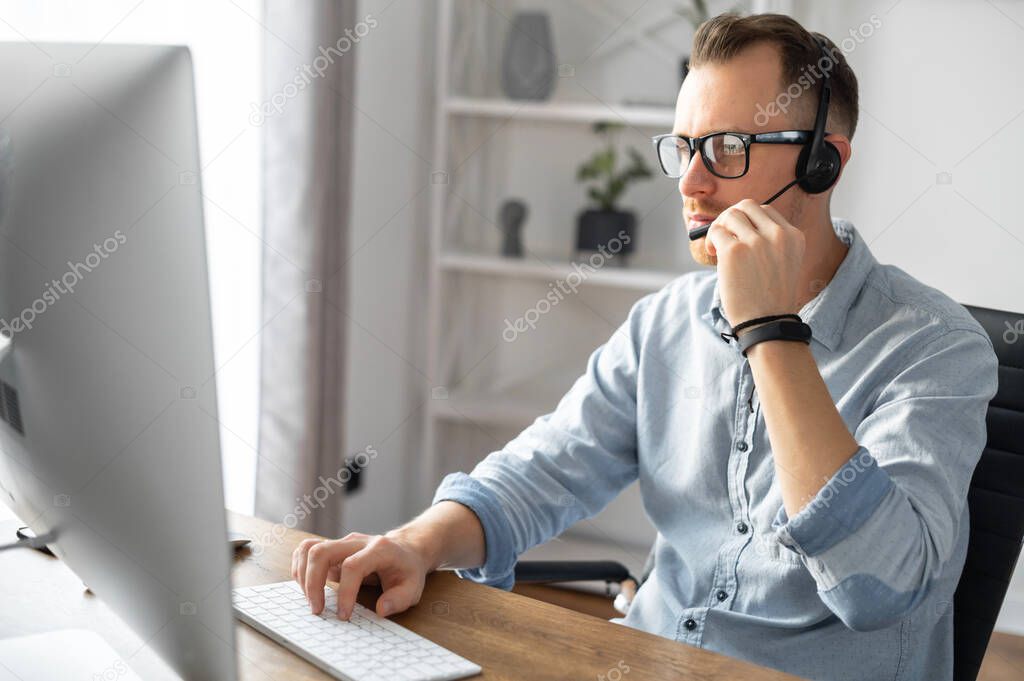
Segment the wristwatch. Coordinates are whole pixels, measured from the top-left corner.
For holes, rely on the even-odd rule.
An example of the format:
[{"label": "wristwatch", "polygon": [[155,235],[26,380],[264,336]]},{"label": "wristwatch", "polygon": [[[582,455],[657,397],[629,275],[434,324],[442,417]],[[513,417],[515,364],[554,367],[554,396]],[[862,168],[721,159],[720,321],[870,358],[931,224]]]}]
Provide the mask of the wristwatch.
[{"label": "wristwatch", "polygon": [[779,320],[756,327],[739,336],[738,344],[742,354],[746,358],[748,348],[758,343],[770,340],[777,340],[798,341],[809,345],[812,335],[810,326],[803,322]]}]

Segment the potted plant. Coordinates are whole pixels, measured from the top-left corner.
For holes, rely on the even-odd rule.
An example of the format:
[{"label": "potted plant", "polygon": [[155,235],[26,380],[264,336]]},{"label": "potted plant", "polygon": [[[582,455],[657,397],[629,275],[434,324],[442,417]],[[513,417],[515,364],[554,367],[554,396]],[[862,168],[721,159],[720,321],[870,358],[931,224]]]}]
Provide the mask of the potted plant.
[{"label": "potted plant", "polygon": [[[628,161],[622,169],[618,167],[619,154],[615,142],[616,133],[623,127],[620,123],[599,122],[594,125],[593,131],[604,138],[606,145],[578,167],[577,181],[590,184],[587,188],[587,195],[592,205],[578,215],[577,236],[577,251],[597,251],[605,248],[625,257],[632,252],[636,228],[636,218],[633,212],[619,209],[618,202],[624,192],[632,183],[651,176],[651,172],[641,154],[634,148],[627,149]],[[611,241],[615,241],[616,248],[608,247]]]}]

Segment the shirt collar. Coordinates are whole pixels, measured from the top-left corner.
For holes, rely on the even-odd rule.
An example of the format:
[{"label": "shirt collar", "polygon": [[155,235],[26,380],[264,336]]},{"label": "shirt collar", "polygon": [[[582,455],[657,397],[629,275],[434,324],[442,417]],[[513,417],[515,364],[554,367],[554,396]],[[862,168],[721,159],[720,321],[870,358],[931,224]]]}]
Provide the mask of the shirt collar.
[{"label": "shirt collar", "polygon": [[[877,262],[864,240],[851,222],[840,218],[832,218],[832,224],[837,235],[849,248],[842,262],[832,278],[822,290],[798,312],[801,319],[811,327],[813,338],[834,351],[840,341],[848,312],[859,293],[869,273]],[[725,331],[731,327],[722,314],[717,270],[710,309],[703,316],[712,323],[719,322]]]}]

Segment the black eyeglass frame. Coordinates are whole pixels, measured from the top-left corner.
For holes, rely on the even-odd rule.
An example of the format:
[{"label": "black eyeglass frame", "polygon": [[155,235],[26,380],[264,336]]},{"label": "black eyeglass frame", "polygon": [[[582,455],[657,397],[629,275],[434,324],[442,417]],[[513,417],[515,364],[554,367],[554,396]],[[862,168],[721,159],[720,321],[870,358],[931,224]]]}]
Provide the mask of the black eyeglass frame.
[{"label": "black eyeglass frame", "polygon": [[[814,131],[810,130],[789,130],[752,134],[729,131],[714,132],[703,136],[691,138],[687,136],[668,133],[655,136],[651,138],[663,175],[673,179],[678,179],[685,173],[693,159],[695,148],[699,151],[705,166],[712,174],[723,179],[737,179],[744,176],[749,171],[750,157],[750,145],[754,143],[775,144],[805,144],[813,138]],[[714,136],[732,135],[742,140],[744,144],[745,165],[741,174],[732,176],[723,175],[715,171],[704,149],[705,142]],[[659,147],[662,140],[668,138],[681,139],[686,141],[689,149],[690,157],[685,168],[682,168],[679,175],[672,175],[666,169],[660,153]]]}]

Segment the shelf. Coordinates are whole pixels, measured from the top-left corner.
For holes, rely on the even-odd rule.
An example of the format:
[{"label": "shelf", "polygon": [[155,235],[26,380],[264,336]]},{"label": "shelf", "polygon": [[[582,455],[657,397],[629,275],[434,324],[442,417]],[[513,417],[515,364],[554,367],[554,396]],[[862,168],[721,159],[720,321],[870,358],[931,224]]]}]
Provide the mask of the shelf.
[{"label": "shelf", "polygon": [[585,262],[577,269],[570,263],[563,260],[553,260],[547,263],[535,258],[516,258],[464,252],[451,252],[440,255],[440,267],[446,270],[498,276],[548,281],[565,280],[571,273],[583,277],[581,284],[610,287],[648,292],[657,291],[684,273],[665,270],[607,265],[600,269],[595,269]]},{"label": "shelf", "polygon": [[674,123],[674,109],[667,107],[644,107],[620,105],[522,101],[491,98],[448,97],[446,107],[447,111],[454,115],[520,119],[559,122],[591,123],[609,121],[642,127],[661,128],[665,131],[670,131]]},{"label": "shelf", "polygon": [[508,396],[473,394],[453,394],[446,399],[433,401],[435,416],[442,420],[459,423],[473,423],[520,428],[527,426],[537,417],[550,412],[554,405],[550,408],[540,407],[540,400],[533,402],[527,399]]},{"label": "shelf", "polygon": [[520,428],[526,427],[538,417],[553,411],[561,398],[572,386],[578,376],[564,376],[559,378],[546,377],[542,383],[520,384],[501,392],[488,392],[466,389],[453,389],[446,399],[431,399],[432,411],[438,419],[459,423],[471,423]]}]

